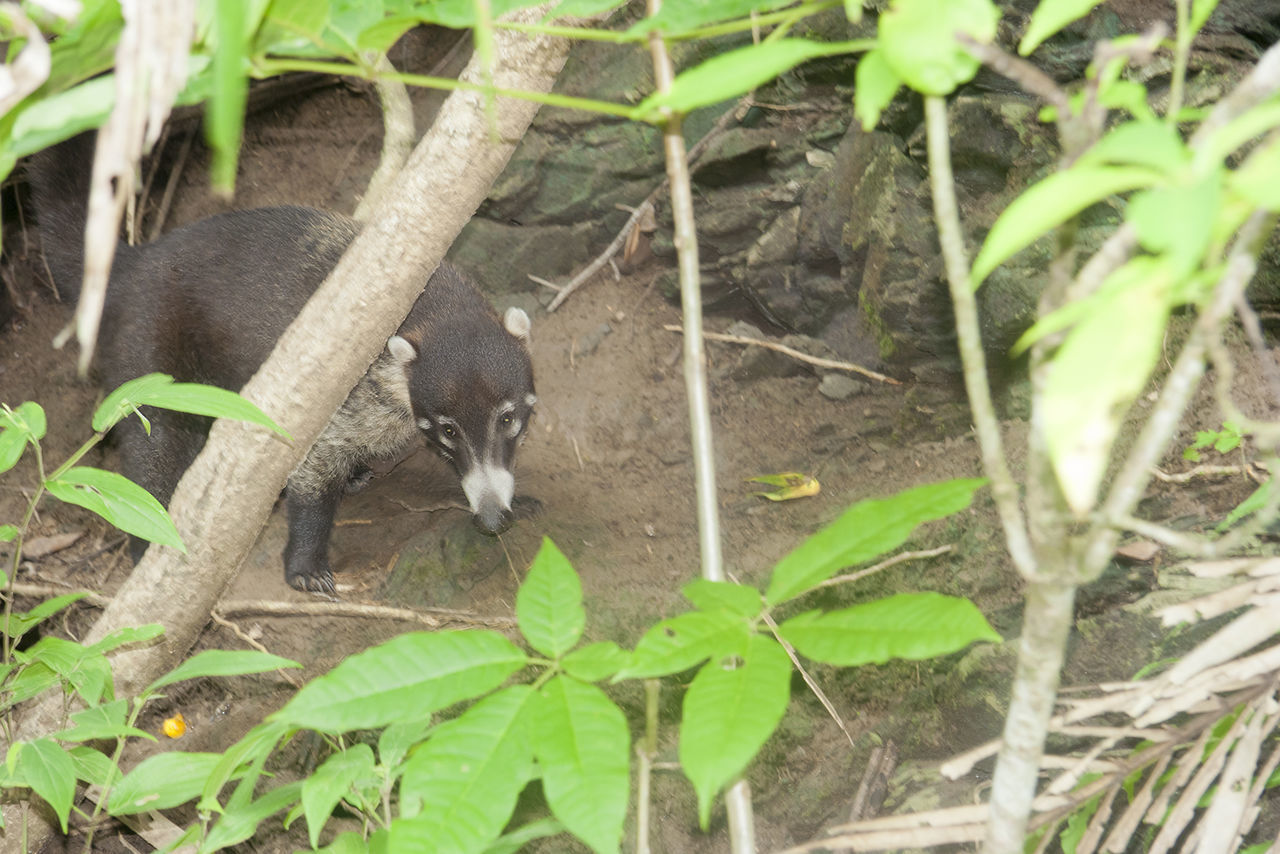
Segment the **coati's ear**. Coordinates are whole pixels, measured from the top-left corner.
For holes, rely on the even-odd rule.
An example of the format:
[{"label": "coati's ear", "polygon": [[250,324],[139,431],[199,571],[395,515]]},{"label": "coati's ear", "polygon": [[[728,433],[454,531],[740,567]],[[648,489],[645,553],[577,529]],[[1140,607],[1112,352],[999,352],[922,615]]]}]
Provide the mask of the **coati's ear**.
[{"label": "coati's ear", "polygon": [[510,334],[527,344],[530,340],[531,322],[526,312],[517,307],[513,306],[507,309],[503,317],[504,326]]},{"label": "coati's ear", "polygon": [[387,341],[387,348],[393,357],[402,364],[407,364],[415,360],[418,355],[417,350],[411,342],[399,335],[394,335]]}]

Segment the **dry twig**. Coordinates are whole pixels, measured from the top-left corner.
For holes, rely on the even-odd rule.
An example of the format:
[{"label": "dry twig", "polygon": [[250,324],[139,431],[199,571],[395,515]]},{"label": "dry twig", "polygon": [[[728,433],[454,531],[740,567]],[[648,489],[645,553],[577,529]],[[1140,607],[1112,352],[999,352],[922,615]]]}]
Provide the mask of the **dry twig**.
[{"label": "dry twig", "polygon": [[[782,353],[803,362],[819,367],[854,372],[880,382],[895,385],[901,385],[900,381],[852,363],[812,356],[790,347],[774,342],[741,336],[703,331],[704,338],[719,342],[761,347]],[[666,323],[663,328],[667,331],[683,333],[683,327]]]}]

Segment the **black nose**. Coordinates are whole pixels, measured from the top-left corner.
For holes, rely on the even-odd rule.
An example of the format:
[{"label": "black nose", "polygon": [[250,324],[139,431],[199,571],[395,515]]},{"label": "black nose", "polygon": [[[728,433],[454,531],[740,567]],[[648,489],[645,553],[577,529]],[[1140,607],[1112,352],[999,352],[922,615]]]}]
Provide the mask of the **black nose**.
[{"label": "black nose", "polygon": [[514,514],[509,508],[500,507],[484,508],[473,515],[473,522],[480,531],[489,535],[497,535],[505,532],[510,528],[514,520]]}]

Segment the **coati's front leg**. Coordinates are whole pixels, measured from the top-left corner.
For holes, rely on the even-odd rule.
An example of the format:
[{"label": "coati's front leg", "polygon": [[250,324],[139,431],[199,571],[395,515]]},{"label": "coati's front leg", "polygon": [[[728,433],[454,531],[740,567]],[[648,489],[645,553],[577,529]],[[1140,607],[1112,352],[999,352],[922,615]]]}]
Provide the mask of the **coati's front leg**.
[{"label": "coati's front leg", "polygon": [[284,556],[286,580],[291,587],[306,592],[335,593],[335,584],[328,558],[328,547],[336,510],[343,492],[344,482],[339,481],[318,492],[312,492],[299,488],[292,477],[287,488],[287,502],[289,534]]}]

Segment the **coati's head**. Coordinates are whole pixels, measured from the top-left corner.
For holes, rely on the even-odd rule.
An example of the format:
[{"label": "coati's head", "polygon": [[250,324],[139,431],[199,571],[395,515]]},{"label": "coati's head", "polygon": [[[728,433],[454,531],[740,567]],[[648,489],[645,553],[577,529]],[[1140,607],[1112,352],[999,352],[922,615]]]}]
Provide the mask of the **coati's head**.
[{"label": "coati's head", "polygon": [[391,355],[407,366],[408,390],[414,418],[430,444],[455,467],[478,529],[489,534],[500,534],[509,528],[513,520],[514,456],[526,433],[536,399],[527,344],[531,325],[527,313],[515,307],[507,310],[501,321],[477,293],[463,295],[444,293],[423,326],[404,328],[387,343]]}]

